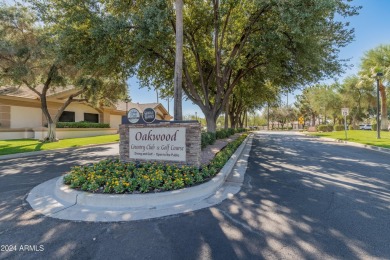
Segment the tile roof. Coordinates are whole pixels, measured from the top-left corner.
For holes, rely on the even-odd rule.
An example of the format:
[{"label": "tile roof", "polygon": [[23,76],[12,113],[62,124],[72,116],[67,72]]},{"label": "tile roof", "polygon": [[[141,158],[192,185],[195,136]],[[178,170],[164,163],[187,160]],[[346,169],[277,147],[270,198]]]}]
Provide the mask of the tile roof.
[{"label": "tile roof", "polygon": [[[31,99],[38,99],[38,95],[30,89],[22,86],[18,87],[12,86],[5,86],[0,88],[0,95],[17,97]],[[162,104],[159,103],[146,103],[142,104],[138,103],[128,102],[128,109],[135,108],[142,112],[147,108],[152,108],[154,109]],[[67,86],[65,87],[59,87],[52,89],[51,87],[48,91],[48,97],[56,95],[74,89],[74,86]],[[126,101],[118,101],[114,106],[115,109],[119,111],[126,111]],[[36,88],[39,92],[42,90],[43,86],[41,85]],[[166,109],[163,107],[164,110]]]},{"label": "tile roof", "polygon": [[[160,105],[159,103],[146,103],[142,104],[138,103],[128,102],[128,109],[135,108],[141,112],[142,112],[147,108],[153,108],[153,109]],[[122,101],[118,101],[115,105],[116,109],[120,111],[126,111],[126,102]]]}]

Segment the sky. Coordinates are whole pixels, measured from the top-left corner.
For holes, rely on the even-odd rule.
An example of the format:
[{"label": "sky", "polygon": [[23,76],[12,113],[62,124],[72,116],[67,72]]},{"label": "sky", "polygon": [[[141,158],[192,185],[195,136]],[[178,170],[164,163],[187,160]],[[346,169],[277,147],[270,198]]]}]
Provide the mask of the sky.
[{"label": "sky", "polygon": [[[347,76],[352,74],[356,74],[359,66],[360,60],[364,53],[371,49],[376,47],[381,44],[390,44],[390,0],[354,0],[352,5],[363,6],[358,15],[353,17],[348,18],[351,28],[355,28],[355,40],[347,46],[340,50],[339,57],[343,59],[350,59],[350,63],[353,67],[350,68],[342,75],[337,79],[340,81]],[[140,89],[136,78],[132,78],[128,81],[129,85],[129,91],[132,102],[147,103],[157,101],[157,96],[155,91],[147,91],[147,89]],[[203,114],[200,109],[189,101],[183,101],[183,116],[188,115],[194,115],[197,111],[197,115],[203,117]],[[299,90],[288,95],[288,103],[291,104],[295,101],[295,94],[299,94]],[[171,99],[169,109],[172,116],[173,113],[173,102]],[[159,99],[159,100],[167,109],[168,107],[167,101]],[[325,82],[330,83],[335,80],[330,79]],[[286,95],[282,99],[286,103],[287,101]]]}]

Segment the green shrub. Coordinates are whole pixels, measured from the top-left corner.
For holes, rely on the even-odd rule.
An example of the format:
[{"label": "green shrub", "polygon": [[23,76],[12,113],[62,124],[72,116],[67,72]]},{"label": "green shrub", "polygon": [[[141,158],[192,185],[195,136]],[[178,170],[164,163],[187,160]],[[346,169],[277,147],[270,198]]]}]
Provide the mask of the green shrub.
[{"label": "green shrub", "polygon": [[376,124],[372,124],[372,131],[377,131],[377,124],[375,123]]},{"label": "green shrub", "polygon": [[207,146],[207,145],[211,145],[215,143],[216,138],[216,134],[214,133],[207,132],[203,132],[202,134],[201,132],[201,148],[203,148]]},{"label": "green shrub", "polygon": [[110,128],[110,125],[105,123],[98,123],[86,122],[82,121],[80,122],[57,122],[56,127],[59,128]]},{"label": "green shrub", "polygon": [[236,130],[235,128],[235,133],[240,133],[245,132],[248,130],[244,128],[237,128]]},{"label": "green shrub", "polygon": [[236,129],[230,128],[228,129],[223,129],[216,131],[216,133],[215,134],[208,132],[202,132],[201,137],[201,147],[202,149],[208,145],[214,144],[216,139],[223,139],[227,138],[236,133],[240,133],[245,132],[248,130],[244,128],[238,128]]},{"label": "green shrub", "polygon": [[328,126],[326,125],[318,125],[317,127],[317,131],[326,132],[328,132]]},{"label": "green shrub", "polygon": [[234,135],[236,132],[236,130],[232,128],[228,128],[227,130],[229,134],[229,136]]},{"label": "green shrub", "polygon": [[359,128],[355,126],[351,125],[349,125],[348,129],[351,130],[358,130]]},{"label": "green shrub", "polygon": [[225,129],[221,129],[221,130],[216,131],[216,139],[222,139],[226,138],[230,136],[229,132],[226,128],[226,131]]},{"label": "green shrub", "polygon": [[345,126],[343,125],[335,125],[334,127],[334,131],[343,131],[345,128]]}]

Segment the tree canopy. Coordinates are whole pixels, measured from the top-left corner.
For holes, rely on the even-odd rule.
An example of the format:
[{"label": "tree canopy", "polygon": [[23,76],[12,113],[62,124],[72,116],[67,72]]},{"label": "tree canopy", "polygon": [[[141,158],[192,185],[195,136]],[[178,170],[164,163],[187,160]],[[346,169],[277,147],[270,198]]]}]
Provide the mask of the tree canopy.
[{"label": "tree canopy", "polygon": [[[210,1],[194,0],[185,2],[183,8],[183,89],[187,98],[200,107],[206,117],[209,131],[215,131],[215,123],[236,87],[250,81],[255,81],[258,87],[258,95],[262,95],[262,85],[269,81],[282,88],[293,89],[298,86],[315,82],[325,77],[337,74],[342,71],[344,62],[337,57],[338,49],[349,43],[353,37],[353,30],[348,28],[346,24],[334,19],[337,14],[345,17],[357,14],[357,8],[350,6],[347,2],[340,0],[331,1],[323,0],[313,2],[304,0],[288,1],[270,0],[264,1],[234,0],[222,1],[216,0]],[[93,56],[97,46],[110,53],[121,53],[122,65],[130,71],[135,69],[142,85],[160,89],[167,93],[172,93],[175,63],[175,9],[172,1],[160,0],[122,1],[108,0],[68,1],[50,0],[44,1],[34,0],[35,6],[46,10],[45,14],[49,21],[56,22],[57,32],[67,39],[68,54],[86,52]],[[104,55],[102,60],[112,61]]]},{"label": "tree canopy", "polygon": [[[0,5],[0,85],[15,85],[29,88],[40,98],[42,111],[48,123],[49,130],[46,140],[51,141],[56,140],[55,125],[64,110],[71,102],[84,101],[97,105],[103,105],[115,101],[126,94],[126,75],[117,69],[117,63],[111,67],[94,65],[105,55],[99,55],[95,52],[93,57],[88,53],[66,48],[69,38],[63,37],[66,31],[62,34],[58,34],[52,23],[40,20],[38,14],[25,6],[12,6]],[[49,89],[59,88],[69,86],[74,87],[77,91],[68,97],[53,117],[49,112],[46,98]]]},{"label": "tree canopy", "polygon": [[379,72],[383,73],[383,76],[380,80],[379,84],[380,84],[379,88],[381,100],[381,129],[386,130],[389,124],[387,104],[387,95],[388,93],[386,85],[390,83],[390,45],[381,45],[377,47],[366,52],[362,58],[362,62],[360,68],[359,74],[366,83],[367,84],[373,86],[376,82],[376,74]]}]

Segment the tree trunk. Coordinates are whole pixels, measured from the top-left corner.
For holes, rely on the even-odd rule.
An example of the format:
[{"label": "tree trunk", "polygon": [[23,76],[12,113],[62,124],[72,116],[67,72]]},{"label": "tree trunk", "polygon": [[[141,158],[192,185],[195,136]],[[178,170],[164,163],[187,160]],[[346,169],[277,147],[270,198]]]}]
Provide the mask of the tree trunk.
[{"label": "tree trunk", "polygon": [[47,105],[46,96],[46,92],[45,94],[40,96],[41,100],[41,108],[44,115],[48,124],[48,129],[47,136],[41,141],[49,142],[53,142],[58,141],[56,138],[56,120],[53,121],[53,120],[49,112]]},{"label": "tree trunk", "polygon": [[315,122],[316,118],[314,114],[314,112],[311,117],[312,121],[311,119],[311,126],[315,126]]},{"label": "tree trunk", "polygon": [[389,122],[388,119],[387,102],[386,91],[385,86],[381,83],[379,88],[381,95],[381,126],[381,130],[387,130]]},{"label": "tree trunk", "polygon": [[216,121],[212,115],[211,116],[209,115],[205,115],[206,119],[207,127],[207,132],[215,133],[216,131]]},{"label": "tree trunk", "polygon": [[176,50],[175,63],[174,86],[174,120],[182,120],[182,83],[183,61],[183,0],[176,0],[176,40]]},{"label": "tree trunk", "polygon": [[234,129],[236,128],[236,122],[235,117],[233,112],[231,112],[230,114],[229,112],[230,123],[230,127]]},{"label": "tree trunk", "polygon": [[244,117],[245,115],[245,126],[247,129],[248,125],[248,113],[246,110]]},{"label": "tree trunk", "polygon": [[224,125],[224,129],[228,129],[228,125],[229,111],[229,101],[227,101],[225,109],[225,118]]},{"label": "tree trunk", "polygon": [[58,139],[56,137],[56,123],[52,122],[50,123],[48,123],[48,129],[47,136],[44,140],[44,141],[53,142],[58,141]]},{"label": "tree trunk", "polygon": [[238,118],[239,128],[244,128],[245,113],[242,113]]}]

